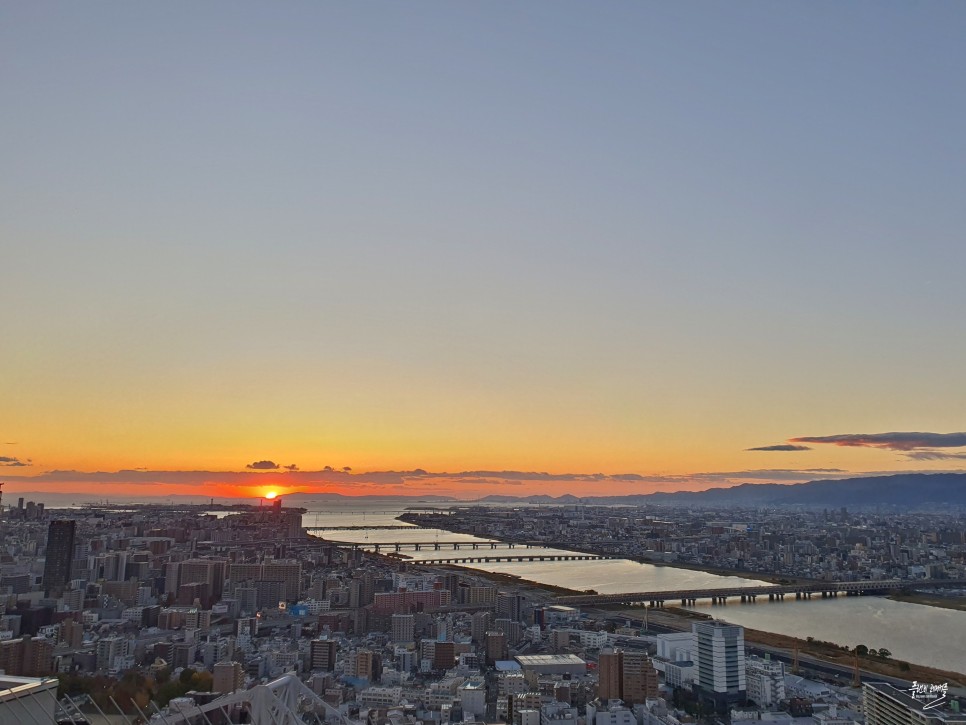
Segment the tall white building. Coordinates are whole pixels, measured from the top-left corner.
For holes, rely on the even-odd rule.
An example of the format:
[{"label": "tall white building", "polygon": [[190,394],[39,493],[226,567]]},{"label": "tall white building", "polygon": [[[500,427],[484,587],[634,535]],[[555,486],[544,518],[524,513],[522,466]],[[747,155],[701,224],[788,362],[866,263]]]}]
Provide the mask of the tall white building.
[{"label": "tall white building", "polygon": [[774,707],[786,698],[784,675],[784,665],[781,661],[760,658],[756,656],[748,656],[746,660],[747,697],[760,707],[767,708]]},{"label": "tall white building", "polygon": [[746,695],[746,672],[745,665],[744,632],[742,627],[714,620],[703,622],[697,622],[692,625],[694,639],[695,685],[701,695],[715,701],[716,705],[723,705],[744,700]]}]

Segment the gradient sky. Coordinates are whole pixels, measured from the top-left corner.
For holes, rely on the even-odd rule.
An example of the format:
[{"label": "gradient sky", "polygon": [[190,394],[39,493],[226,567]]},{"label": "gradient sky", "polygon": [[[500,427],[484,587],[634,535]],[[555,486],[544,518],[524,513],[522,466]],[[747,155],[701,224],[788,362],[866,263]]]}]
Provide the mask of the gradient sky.
[{"label": "gradient sky", "polygon": [[[964,446],[902,448],[809,442],[807,451],[747,451],[798,437],[965,430],[966,268],[966,4],[934,2],[555,2],[7,3],[0,4],[0,459],[11,488],[90,486],[90,479],[50,476],[52,470],[245,471],[255,461],[371,471],[632,473],[692,486],[723,472],[758,481],[761,469],[858,471],[962,469]],[[585,482],[528,480],[508,493],[585,490]],[[449,492],[496,492],[500,482],[475,486],[456,478]],[[151,483],[130,476],[111,480],[117,490]],[[351,490],[319,477],[317,489]],[[645,480],[613,489],[650,490]]]}]

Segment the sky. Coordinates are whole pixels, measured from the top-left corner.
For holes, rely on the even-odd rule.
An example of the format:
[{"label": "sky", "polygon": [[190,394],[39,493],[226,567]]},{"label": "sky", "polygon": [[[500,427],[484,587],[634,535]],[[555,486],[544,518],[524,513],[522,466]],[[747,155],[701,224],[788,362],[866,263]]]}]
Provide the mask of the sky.
[{"label": "sky", "polygon": [[966,430],[966,386],[962,385],[966,194],[966,45],[966,4],[934,2],[554,2],[0,3],[0,467],[7,491],[97,491],[150,495],[308,490],[353,493],[626,493],[914,470],[965,470]]}]

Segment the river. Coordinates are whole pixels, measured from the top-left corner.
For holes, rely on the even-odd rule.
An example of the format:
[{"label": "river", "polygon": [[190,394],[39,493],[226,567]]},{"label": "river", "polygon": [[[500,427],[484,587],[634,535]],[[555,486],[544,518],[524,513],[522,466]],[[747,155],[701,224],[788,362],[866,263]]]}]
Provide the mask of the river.
[{"label": "river", "polygon": [[[895,601],[880,597],[840,597],[833,599],[789,600],[773,603],[762,597],[755,603],[742,604],[735,601],[723,606],[700,604],[691,608],[746,627],[803,638],[810,637],[851,647],[860,644],[873,648],[887,648],[894,658],[937,667],[966,674],[966,612]],[[598,561],[500,562],[461,565],[486,571],[509,574],[540,583],[582,590],[592,589],[600,593],[757,585],[759,581],[667,566],[657,566],[625,560]],[[327,506],[325,511],[309,511],[302,520],[312,533],[329,539],[366,544],[415,541],[488,541],[482,538],[435,529],[382,529],[328,530],[331,526],[381,526],[402,524],[394,518],[401,513],[384,504],[383,509],[362,511]],[[416,561],[457,552],[429,550],[404,552]],[[551,552],[559,550],[527,549],[527,553]]]}]

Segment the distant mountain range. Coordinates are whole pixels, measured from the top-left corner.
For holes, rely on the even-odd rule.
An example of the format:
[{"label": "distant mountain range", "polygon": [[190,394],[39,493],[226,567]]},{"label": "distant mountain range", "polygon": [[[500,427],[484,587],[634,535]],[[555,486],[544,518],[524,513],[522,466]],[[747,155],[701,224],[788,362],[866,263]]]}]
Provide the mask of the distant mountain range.
[{"label": "distant mountain range", "polygon": [[570,494],[556,497],[542,495],[522,497],[492,495],[479,500],[483,503],[527,503],[568,504],[579,503],[602,504],[659,504],[719,507],[740,506],[771,506],[842,507],[859,508],[894,507],[906,509],[948,507],[966,507],[966,473],[938,473],[934,474],[909,474],[816,481],[794,484],[743,484],[728,488],[717,488],[694,492],[688,491],[620,496],[602,496],[576,497]]},{"label": "distant mountain range", "polygon": [[[686,505],[713,507],[748,506],[793,506],[864,509],[891,507],[906,509],[966,508],[966,473],[918,473],[817,481],[794,484],[749,483],[727,488],[717,488],[694,492],[687,491],[617,496],[595,496],[579,497],[568,494],[557,497],[546,495],[517,496],[507,495],[490,495],[476,501],[468,501],[441,495],[421,495],[409,496],[387,495],[348,496],[336,493],[294,493],[283,496],[287,506],[326,501],[335,503],[405,501],[405,505],[494,503],[559,505],[583,503],[602,505]],[[68,506],[72,504],[104,500],[103,496],[91,494],[36,492],[18,492],[3,502],[7,506],[21,496],[28,500],[44,501],[49,506]],[[164,496],[110,496],[111,502],[176,503],[204,504],[210,500],[207,496],[185,495]],[[252,498],[215,498],[216,503],[252,503]]]}]

